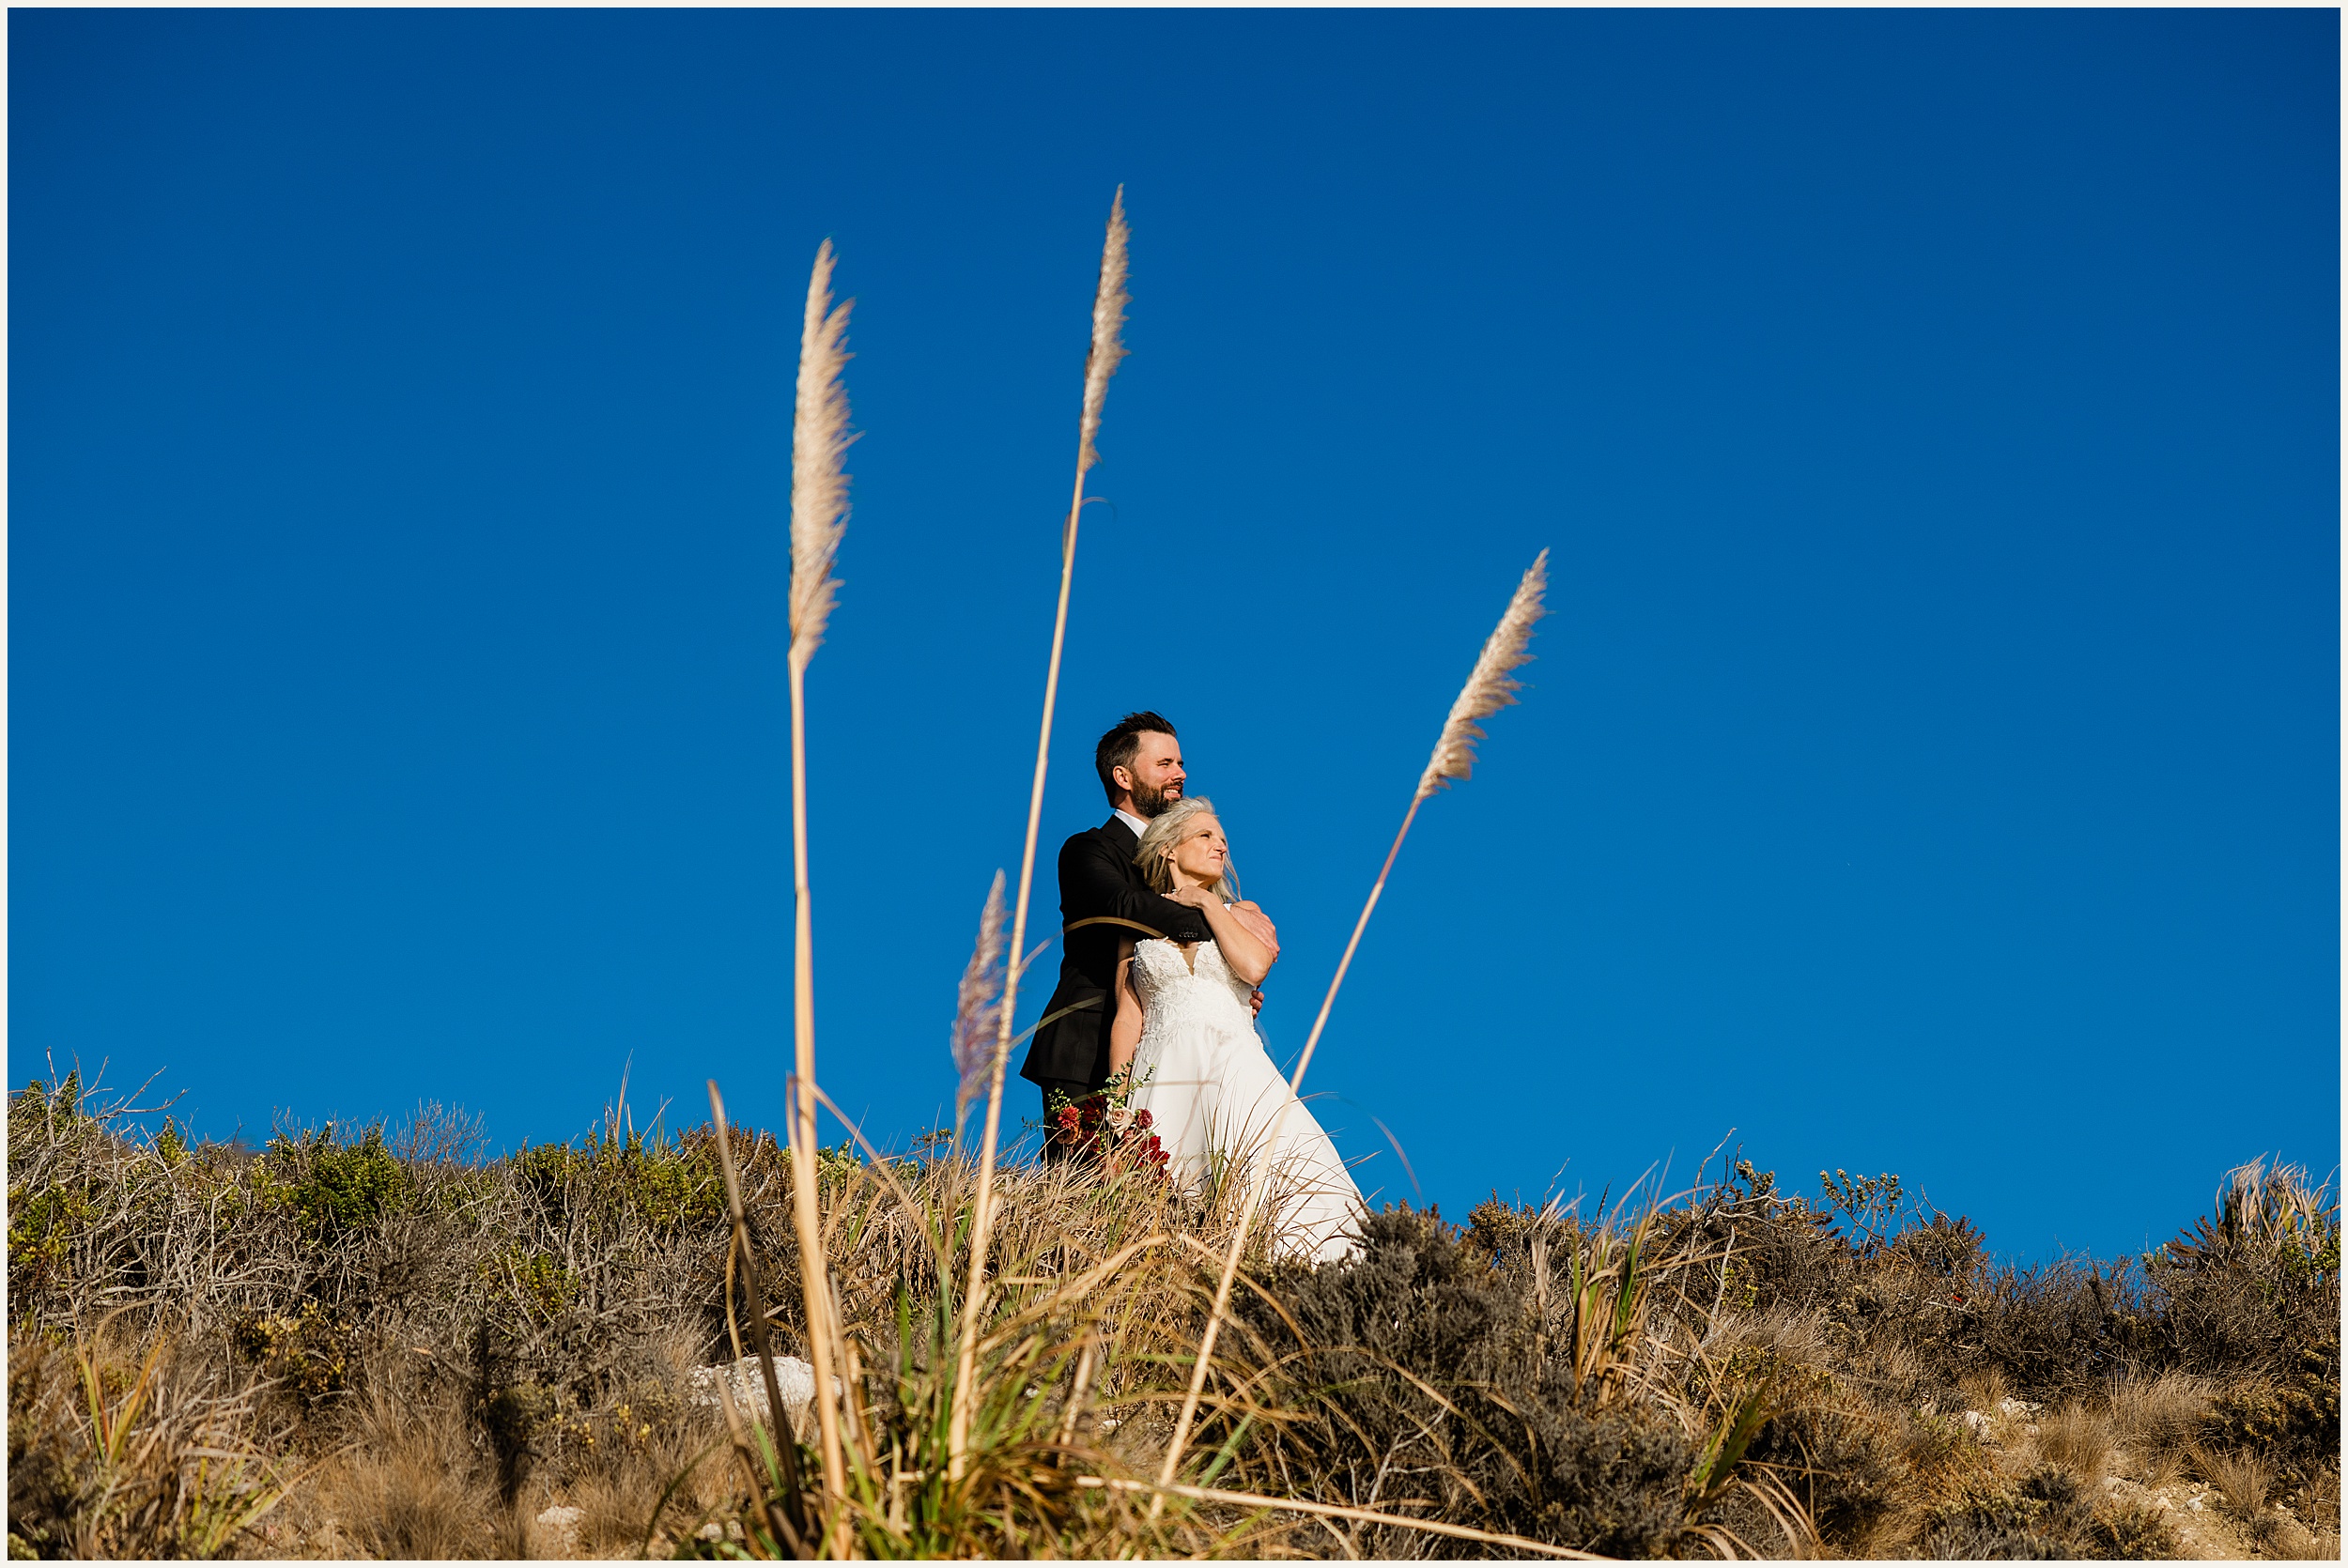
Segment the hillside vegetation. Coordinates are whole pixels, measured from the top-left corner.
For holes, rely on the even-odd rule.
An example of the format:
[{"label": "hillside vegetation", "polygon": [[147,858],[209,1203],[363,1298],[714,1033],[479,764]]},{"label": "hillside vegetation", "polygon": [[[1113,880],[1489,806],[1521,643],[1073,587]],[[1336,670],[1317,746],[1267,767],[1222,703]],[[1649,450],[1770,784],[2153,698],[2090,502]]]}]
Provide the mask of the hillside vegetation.
[{"label": "hillside vegetation", "polygon": [[1271,1262],[1259,1238],[1214,1355],[1201,1429],[1171,1489],[1153,1481],[1199,1343],[1238,1196],[1177,1193],[1149,1170],[1004,1168],[968,1458],[957,1475],[944,1453],[974,1165],[943,1137],[904,1159],[828,1150],[818,1161],[822,1222],[846,1359],[847,1495],[826,1506],[811,1430],[771,1446],[757,1409],[695,1404],[692,1370],[756,1354],[750,1289],[767,1305],[776,1355],[805,1355],[786,1154],[768,1136],[734,1131],[748,1254],[735,1242],[715,1130],[639,1137],[619,1113],[581,1141],[485,1161],[464,1118],[427,1110],[405,1129],[286,1130],[259,1152],[151,1134],[68,1078],[8,1103],[10,1556],[770,1555],[796,1543],[856,1555],[1600,1556],[2338,1556],[2340,1360],[2338,1209],[2294,1169],[2229,1174],[2210,1212],[2149,1257],[2019,1268],[1995,1261],[1971,1225],[1907,1203],[1894,1179],[1826,1176],[1813,1196],[1740,1164],[1690,1192],[1591,1215],[1484,1204],[1459,1224],[1402,1207],[1374,1217],[1361,1258],[1316,1270]]}]

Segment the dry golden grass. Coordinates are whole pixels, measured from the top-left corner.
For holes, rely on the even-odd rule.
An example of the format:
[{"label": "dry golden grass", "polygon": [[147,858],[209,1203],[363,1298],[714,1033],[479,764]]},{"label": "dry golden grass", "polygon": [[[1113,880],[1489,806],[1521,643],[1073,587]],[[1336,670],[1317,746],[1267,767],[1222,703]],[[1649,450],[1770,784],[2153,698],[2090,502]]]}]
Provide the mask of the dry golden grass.
[{"label": "dry golden grass", "polygon": [[2207,1415],[2216,1391],[2208,1378],[2169,1371],[2152,1377],[2114,1379],[2108,1399],[2119,1441],[2139,1452],[2174,1452],[2184,1449]]},{"label": "dry golden grass", "polygon": [[2311,1530],[2296,1520],[2279,1520],[2267,1535],[2263,1548],[2270,1557],[2284,1560],[2338,1560],[2340,1557],[2340,1540],[2335,1532]]},{"label": "dry golden grass", "polygon": [[2187,1447],[2208,1413],[2215,1391],[2209,1379],[2170,1371],[2152,1377],[2114,1378],[2108,1386],[2107,1401],[2113,1435],[2134,1474],[2148,1486],[2156,1488],[2171,1484],[2185,1472]]},{"label": "dry golden grass", "polygon": [[2230,1514],[2241,1524],[2254,1526],[2266,1517],[2266,1507],[2274,1483],[2274,1468],[2263,1457],[2249,1452],[2215,1450],[2196,1444],[2189,1451],[2193,1469],[2221,1496]]},{"label": "dry golden grass", "polygon": [[328,1461],[309,1490],[309,1512],[317,1532],[340,1537],[351,1554],[391,1560],[481,1558],[512,1555],[519,1540],[519,1520],[501,1504],[493,1485],[478,1472],[471,1455],[456,1451],[442,1435],[450,1430],[438,1422],[378,1436],[372,1445]]},{"label": "dry golden grass", "polygon": [[2329,1531],[2335,1538],[2339,1535],[2340,1521],[2340,1470],[2336,1467],[2319,1469],[2309,1485],[2304,1489],[2299,1499],[2300,1512],[2309,1527],[2319,1532]]},{"label": "dry golden grass", "polygon": [[2109,1412],[2074,1400],[2042,1416],[2035,1443],[2037,1454],[2073,1478],[2083,1488],[2099,1488],[2116,1447],[2113,1420]]},{"label": "dry golden grass", "polygon": [[1957,1386],[1963,1408],[1996,1418],[2002,1402],[2011,1396],[2005,1373],[2001,1367],[1990,1365],[1968,1369],[1958,1379]]},{"label": "dry golden grass", "polygon": [[[1004,1167],[994,1300],[983,1322],[965,1483],[937,1483],[954,1345],[951,1284],[964,1276],[978,1170],[970,1159],[826,1161],[820,1216],[860,1391],[847,1424],[847,1549],[861,1555],[1331,1555],[1469,1549],[1588,1549],[1591,1538],[1543,1528],[1532,1502],[1503,1503],[1534,1453],[1612,1517],[1664,1504],[1677,1549],[1911,1553],[1936,1530],[1983,1549],[2109,1550],[2083,1502],[2044,1510],[2019,1493],[2041,1458],[2090,1476],[2098,1421],[2130,1452],[2181,1453],[2200,1430],[2210,1385],[2185,1376],[2014,1391],[2050,1404],[2034,1445],[2008,1422],[2001,1446],[1979,1444],[1948,1416],[1956,1384],[1994,1409],[2013,1380],[1955,1360],[1923,1318],[1914,1335],[1856,1339],[1833,1305],[1857,1294],[1901,1299],[1898,1258],[1784,1252],[1753,1297],[1717,1277],[1728,1214],[1710,1231],[1695,1208],[1660,1214],[1637,1270],[1627,1270],[1629,1233],[1524,1212],[1479,1211],[1462,1277],[1500,1285],[1447,1320],[1407,1276],[1411,1248],[1354,1275],[1282,1271],[1251,1245],[1240,1305],[1258,1304],[1200,1396],[1206,1434],[1156,1518],[1149,1507],[1242,1197],[1234,1183],[1205,1196],[1074,1167]],[[120,1426],[126,1453],[162,1456],[124,1469],[99,1507],[58,1491],[45,1532],[30,1501],[12,1504],[12,1524],[86,1555],[185,1555],[201,1507],[148,1509],[185,1471],[199,1411],[210,1412],[207,1446],[251,1452],[250,1473],[298,1480],[286,1502],[231,1532],[239,1551],[288,1556],[633,1554],[652,1525],[655,1556],[757,1519],[743,1467],[711,1444],[722,1423],[681,1398],[687,1369],[734,1354],[713,1307],[725,1228],[698,1221],[672,1253],[619,1252],[593,1287],[612,1294],[640,1268],[703,1281],[638,1319],[576,1319],[577,1334],[475,1374],[472,1318],[398,1317],[355,1295],[372,1328],[333,1341],[348,1373],[314,1397],[258,1388],[262,1372],[295,1377],[303,1364],[272,1351],[266,1362],[182,1320],[130,1315],[85,1344],[109,1409],[122,1410],[157,1345],[150,1401]],[[342,1239],[333,1279],[383,1279],[352,1248],[386,1248],[435,1294],[536,1238],[494,1192],[548,1179],[535,1156],[450,1176],[416,1215]],[[11,1379],[12,1487],[38,1487],[44,1453],[96,1470],[77,1426],[73,1344],[44,1346],[21,1307]],[[210,1209],[264,1202],[251,1166],[152,1163],[133,1146],[100,1145],[86,1179],[178,1183]],[[791,1275],[787,1161],[763,1141],[745,1161],[742,1187],[772,1274]],[[575,1247],[632,1211],[609,1152],[575,1155],[562,1205]],[[2263,1506],[2231,1501],[2222,1514],[2275,1555],[2321,1550],[2320,1501],[2294,1492],[2297,1524],[2274,1510],[2270,1479]],[[1578,1431],[1661,1447],[1665,1474],[1636,1483],[1601,1480],[1553,1447]],[[1825,1247],[1802,1211],[1735,1210],[1738,1249]],[[693,1142],[629,1181],[707,1180]],[[1504,1337],[1453,1355],[1407,1347],[1480,1322]],[[1361,1345],[1299,1339],[1280,1313],[1329,1333],[1343,1302]],[[774,1323],[783,1349],[801,1354],[804,1324],[786,1301]],[[1443,1400],[1476,1417],[1417,1437]],[[458,1243],[484,1247],[415,1275],[414,1262]],[[1382,1464],[1413,1468],[1411,1484],[1372,1484]],[[174,1212],[150,1189],[122,1215]],[[454,1215],[505,1215],[485,1239]],[[1444,1545],[1399,1514],[1466,1535]],[[1389,1343],[1376,1339],[1395,1314],[1417,1325]],[[551,1507],[579,1510],[560,1530],[537,1522]],[[1543,1359],[1557,1370],[1544,1382],[1517,1371]],[[19,1299],[67,1304],[52,1284]],[[1943,1414],[1918,1415],[1926,1385]],[[1493,1369],[1458,1382],[1477,1355]],[[402,1310],[446,1310],[429,1294]]]}]

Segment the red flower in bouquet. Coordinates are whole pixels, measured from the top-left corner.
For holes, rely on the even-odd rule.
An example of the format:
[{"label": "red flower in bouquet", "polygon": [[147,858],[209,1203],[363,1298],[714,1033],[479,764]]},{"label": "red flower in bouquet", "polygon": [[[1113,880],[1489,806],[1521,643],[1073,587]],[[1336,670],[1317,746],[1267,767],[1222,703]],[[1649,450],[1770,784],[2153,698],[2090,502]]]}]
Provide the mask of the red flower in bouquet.
[{"label": "red flower in bouquet", "polygon": [[1052,1109],[1047,1119],[1074,1156],[1094,1160],[1107,1171],[1147,1170],[1166,1180],[1170,1156],[1153,1131],[1154,1117],[1148,1109],[1134,1109],[1127,1103],[1135,1086],[1126,1075],[1119,1075],[1103,1089],[1075,1101],[1061,1101]]}]

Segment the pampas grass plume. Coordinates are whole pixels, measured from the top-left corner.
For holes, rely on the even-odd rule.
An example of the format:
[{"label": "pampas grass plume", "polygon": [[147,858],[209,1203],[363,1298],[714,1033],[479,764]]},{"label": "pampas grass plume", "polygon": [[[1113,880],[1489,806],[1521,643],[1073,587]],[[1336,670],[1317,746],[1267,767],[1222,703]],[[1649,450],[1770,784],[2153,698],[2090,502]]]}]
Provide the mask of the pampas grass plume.
[{"label": "pampas grass plume", "polygon": [[1001,1000],[995,1005],[996,1041],[988,1068],[987,1106],[972,1213],[968,1286],[965,1296],[955,1384],[949,1413],[949,1479],[961,1481],[966,1464],[977,1357],[979,1315],[987,1299],[985,1276],[994,1215],[994,1180],[1000,1125],[1002,1087],[1023,960],[1060,666],[1065,644],[1076,539],[1087,473],[1098,461],[1095,439],[1109,381],[1126,352],[1119,336],[1129,297],[1126,288],[1129,231],[1123,215],[1121,184],[1113,200],[1097,283],[1080,420],[1080,444],[1068,516],[1061,530],[1061,576],[1047,671],[1020,877],[1012,921],[1011,947]]},{"label": "pampas grass plume", "polygon": [[1413,798],[1422,802],[1452,780],[1467,780],[1475,759],[1474,745],[1485,735],[1475,721],[1516,702],[1521,684],[1509,673],[1534,657],[1526,650],[1535,623],[1547,612],[1542,601],[1545,591],[1547,549],[1543,549],[1523,576],[1498,625],[1489,638],[1467,682],[1453,705]]},{"label": "pampas grass plume", "polygon": [[841,376],[845,362],[844,335],[852,301],[832,309],[830,284],[836,258],[827,238],[820,247],[811,277],[805,308],[794,420],[791,538],[792,555],[789,614],[793,656],[804,663],[821,640],[840,586],[831,575],[848,508],[844,453],[854,438],[847,429],[849,408]]},{"label": "pampas grass plume", "polygon": [[997,1020],[1004,979],[1005,930],[1004,872],[996,870],[982,910],[973,952],[961,980],[950,1048],[958,1075],[957,1125],[970,1100],[986,1091],[988,1074],[996,1043]]},{"label": "pampas grass plume", "polygon": [[[1358,918],[1290,1077],[1291,1097],[1274,1117],[1266,1146],[1275,1146],[1356,951],[1419,807],[1449,780],[1469,778],[1475,760],[1474,744],[1484,736],[1475,722],[1513,703],[1520,685],[1509,674],[1532,656],[1525,651],[1535,623],[1544,613],[1547,549],[1543,549],[1521,580],[1498,625],[1487,640],[1466,684],[1451,708],[1432,755]],[[1270,1190],[1268,1165],[1247,1186],[1184,1399],[1158,1474],[1161,1488],[1171,1483],[1183,1456],[1252,1221]],[[1161,1500],[1153,1498],[1151,1518],[1156,1517]]]},{"label": "pampas grass plume", "polygon": [[1079,478],[1099,461],[1095,441],[1108,383],[1128,351],[1121,343],[1120,332],[1130,297],[1126,287],[1129,230],[1122,210],[1122,188],[1120,184],[1113,201],[1097,286],[1080,423]]}]

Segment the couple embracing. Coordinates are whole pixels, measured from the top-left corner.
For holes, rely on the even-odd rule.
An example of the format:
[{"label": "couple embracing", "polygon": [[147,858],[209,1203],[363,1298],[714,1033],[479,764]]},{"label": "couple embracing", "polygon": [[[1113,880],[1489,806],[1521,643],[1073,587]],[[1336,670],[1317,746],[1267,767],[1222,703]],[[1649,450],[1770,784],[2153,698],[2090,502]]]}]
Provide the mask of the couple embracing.
[{"label": "couple embracing", "polygon": [[1130,1108],[1149,1112],[1178,1179],[1193,1183],[1222,1164],[1268,1161],[1275,1176],[1274,1247],[1282,1253],[1324,1262],[1352,1253],[1362,1196],[1325,1132],[1273,1064],[1253,1026],[1262,981],[1279,955],[1276,929],[1255,903],[1241,900],[1232,880],[1228,839],[1210,802],[1182,793],[1186,778],[1173,725],[1155,713],[1130,714],[1100,739],[1094,763],[1113,812],[1107,822],[1067,839],[1058,857],[1064,954],[1059,978],[1020,1074],[1043,1091],[1049,1158],[1066,1158],[1067,1146],[1049,1116],[1055,1094],[1078,1101],[1121,1078],[1132,1085]]}]

